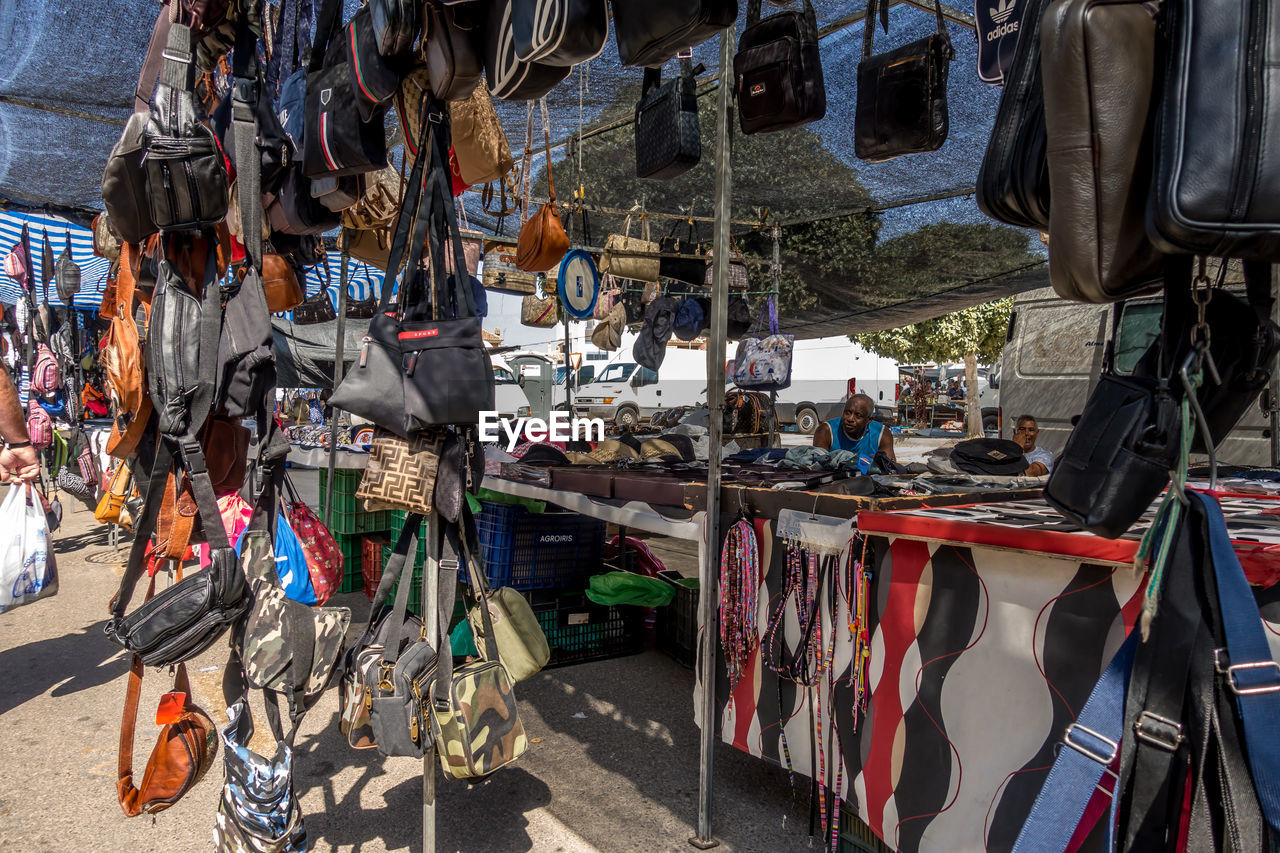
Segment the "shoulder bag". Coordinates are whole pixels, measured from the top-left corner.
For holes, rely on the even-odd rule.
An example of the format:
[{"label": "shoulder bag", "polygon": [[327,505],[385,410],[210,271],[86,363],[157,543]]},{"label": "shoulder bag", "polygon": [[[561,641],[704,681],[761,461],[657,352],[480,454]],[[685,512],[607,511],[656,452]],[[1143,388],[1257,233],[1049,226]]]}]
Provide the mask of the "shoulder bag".
[{"label": "shoulder bag", "polygon": [[93,254],[113,262],[119,259],[121,244],[121,238],[105,212],[95,216],[92,221],[91,228],[93,235]]},{"label": "shoulder bag", "polygon": [[[878,163],[903,155],[937,150],[945,143],[949,127],[946,93],[949,65],[955,55],[941,12],[939,0],[934,3],[938,32],[883,54],[872,56],[877,1],[887,9],[888,0],[870,0],[864,24],[863,53],[857,72],[857,97],[854,126],[855,155],[860,159]],[[887,30],[887,11],[882,16]]]},{"label": "shoulder bag", "polygon": [[81,282],[81,272],[72,255],[70,235],[68,230],[64,250],[58,257],[55,264],[56,291],[61,302],[66,306],[72,306],[73,298],[80,288]]},{"label": "shoulder bag", "polygon": [[391,508],[424,515],[429,514],[433,507],[433,494],[445,430],[426,430],[415,433],[406,439],[376,428],[369,452],[369,459],[356,492],[356,497],[364,501],[365,510],[370,511]]},{"label": "shoulder bag", "polygon": [[343,35],[352,94],[363,122],[381,121],[386,107],[399,89],[402,76],[393,62],[379,50],[372,13],[375,5],[364,5],[356,12],[346,26]]},{"label": "shoulder bag", "polygon": [[1046,155],[1047,139],[1041,65],[1040,24],[1048,0],[1025,0],[1014,55],[1006,73],[995,120],[979,171],[976,189],[976,203],[987,216],[1013,226],[1046,231],[1049,225],[1050,189]]},{"label": "shoulder bag", "polygon": [[336,319],[336,312],[334,308],[327,288],[323,288],[314,295],[307,298],[293,309],[293,322],[298,325],[309,325],[330,322]]},{"label": "shoulder bag", "polygon": [[[620,234],[610,234],[606,240],[600,263],[601,276],[608,275],[621,279],[629,279],[646,282],[657,281],[660,273],[659,243],[650,239],[649,220],[643,211],[638,211],[641,222],[641,236],[636,238],[630,237],[631,220],[638,210],[638,206],[624,219],[624,232]],[[601,318],[608,313],[607,307],[601,314]]]},{"label": "shoulder bag", "polygon": [[484,27],[483,58],[486,83],[495,97],[506,100],[536,100],[542,98],[570,74],[572,67],[520,61],[516,53],[515,37],[511,17],[512,13],[511,0],[490,0],[488,7],[488,18]]},{"label": "shoulder bag", "polygon": [[370,0],[371,20],[379,51],[385,56],[390,57],[406,53],[410,50],[420,31],[419,8],[423,4],[417,0]]},{"label": "shoulder bag", "polygon": [[761,321],[767,311],[769,336],[757,336],[749,335],[739,341],[733,368],[733,381],[738,387],[755,391],[780,391],[790,387],[794,335],[780,334],[774,297],[770,296],[761,312]]},{"label": "shoulder bag", "polygon": [[476,87],[469,98],[450,102],[449,106],[454,152],[462,181],[470,186],[503,180],[515,165],[507,139],[494,108],[488,91],[483,87]]},{"label": "shoulder bag", "polygon": [[511,0],[511,21],[514,37],[516,57],[522,62],[539,62],[554,66],[570,66],[593,59],[601,53],[608,38],[608,12],[605,0]]},{"label": "shoulder bag", "polygon": [[438,6],[432,2],[424,3],[426,22],[426,33],[420,45],[421,58],[425,65],[426,78],[430,91],[442,100],[451,101],[466,100],[480,84],[484,71],[483,63],[478,53],[471,23],[466,17],[467,13],[450,6]]},{"label": "shoulder bag", "polygon": [[252,750],[254,727],[247,695],[227,708],[229,722],[221,730],[223,745],[225,780],[215,819],[213,833],[216,853],[306,853],[309,843],[297,794],[293,785],[293,750],[290,744],[275,737],[276,749],[272,759],[262,756]]},{"label": "shoulder bag", "polygon": [[134,112],[128,119],[119,139],[108,156],[101,183],[101,193],[107,217],[125,243],[139,243],[158,230],[152,216],[143,159],[145,152],[145,132],[149,119],[148,112]]},{"label": "shoulder bag", "polygon": [[749,0],[746,25],[733,60],[739,119],[743,134],[782,130],[822,119],[826,112],[826,98],[815,13],[810,0],[804,0],[803,11],[784,10],[761,20],[761,0]]},{"label": "shoulder bag", "polygon": [[653,0],[653,2],[619,2],[612,5],[615,32],[620,62],[628,66],[658,67],[678,54],[708,40],[736,22],[738,11],[738,0]]},{"label": "shoulder bag", "polygon": [[558,295],[547,296],[540,286],[537,293],[523,297],[521,311],[521,325],[538,328],[551,328],[559,323],[559,304]]},{"label": "shoulder bag", "polygon": [[540,272],[550,270],[558,264],[570,247],[570,242],[561,221],[556,200],[550,153],[546,101],[541,103],[548,176],[549,199],[521,228],[516,251],[516,268],[530,272]]},{"label": "shoulder bag", "polygon": [[637,104],[634,121],[634,133],[636,157],[636,175],[641,178],[668,179],[683,173],[699,163],[701,154],[701,137],[698,115],[695,73],[691,59],[680,58],[680,75],[662,84],[660,68],[645,68],[641,99]]},{"label": "shoulder bag", "polygon": [[1049,278],[1059,297],[1090,302],[1111,302],[1156,291],[1161,287],[1161,257],[1146,236],[1144,219],[1149,191],[1151,154],[1147,106],[1150,102],[1155,68],[1156,25],[1151,10],[1135,0],[1055,0],[1049,4],[1040,23],[1046,134],[1050,141],[1046,153],[1051,190],[1049,228]]},{"label": "shoulder bag", "polygon": [[1162,78],[1154,132],[1155,167],[1147,221],[1149,233],[1162,250],[1272,262],[1280,261],[1280,160],[1274,148],[1270,111],[1277,108],[1280,86],[1273,73],[1280,42],[1274,6],[1266,0],[1191,0],[1181,3],[1161,5]]},{"label": "shoulder bag", "polygon": [[359,86],[345,50],[340,43],[329,49],[332,36],[341,32],[341,0],[324,0],[317,19],[316,34],[308,67],[305,106],[305,127],[303,139],[303,173],[309,178],[357,174],[382,168],[387,164],[387,152],[381,110],[375,110],[369,121],[365,121],[354,92]]},{"label": "shoulder bag", "polygon": [[660,260],[660,276],[665,279],[669,279],[691,285],[704,285],[709,265],[705,259],[698,257],[677,257],[681,255],[699,255],[699,245],[696,238],[694,221],[690,218],[687,222],[687,239],[681,239],[676,235],[681,222],[676,221],[668,235],[659,242],[663,256]]}]

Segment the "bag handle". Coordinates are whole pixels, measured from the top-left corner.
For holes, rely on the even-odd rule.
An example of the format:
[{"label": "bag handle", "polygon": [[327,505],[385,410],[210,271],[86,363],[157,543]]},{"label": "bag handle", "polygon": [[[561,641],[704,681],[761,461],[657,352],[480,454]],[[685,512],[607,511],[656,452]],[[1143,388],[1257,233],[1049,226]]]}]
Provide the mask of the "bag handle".
[{"label": "bag handle", "polygon": [[[405,193],[405,201],[398,212],[386,270],[377,308],[378,313],[386,313],[391,303],[391,297],[404,255],[411,228],[417,219],[426,183],[424,171],[424,156],[417,156],[415,161]],[[435,132],[426,130],[430,123],[425,107],[419,111],[420,126],[418,130],[419,140],[423,139],[425,134]],[[420,257],[421,245],[411,249],[411,265],[415,257]],[[405,281],[412,272],[413,265],[406,268]]]},{"label": "bag handle", "polygon": [[[436,133],[434,140],[432,174],[434,181],[431,212],[430,251],[434,284],[433,314],[439,319],[474,317],[477,311],[459,228],[448,163],[448,151],[450,142],[445,133]],[[441,237],[450,242],[453,254],[454,270],[451,288],[444,267],[445,247],[441,245]]]},{"label": "bag handle", "polygon": [[[874,35],[874,20],[877,7],[879,8],[881,22],[885,33],[889,33],[889,0],[868,0],[867,12],[864,20],[863,51],[862,56],[864,60],[870,58],[872,54]],[[954,49],[951,45],[949,35],[946,28],[941,10],[940,0],[934,0],[934,8],[938,34],[946,39],[947,48],[944,55],[947,60],[954,59]],[[806,16],[813,15],[809,0],[805,0]],[[811,18],[814,24],[816,32],[816,18]]]},{"label": "bag handle", "polygon": [[237,23],[233,55],[232,108],[232,136],[237,172],[237,186],[241,224],[241,238],[245,252],[245,264],[251,269],[261,272],[263,259],[261,185],[261,159],[257,147],[258,130],[256,109],[261,92],[260,79],[256,53],[257,39],[250,26],[247,15],[242,15]]},{"label": "bag handle", "polygon": [[521,226],[530,218],[531,196],[531,179],[533,132],[533,114],[534,106],[532,101],[527,104],[526,139],[521,161],[520,185],[518,189],[521,194]]},{"label": "bag handle", "polygon": [[323,0],[317,19],[312,48],[307,67],[309,74],[321,70],[328,45],[334,33],[341,24],[342,0]]},{"label": "bag handle", "polygon": [[549,204],[555,207],[556,197],[549,141],[549,113],[545,96],[539,101],[544,135],[544,149],[547,165],[549,188]]}]

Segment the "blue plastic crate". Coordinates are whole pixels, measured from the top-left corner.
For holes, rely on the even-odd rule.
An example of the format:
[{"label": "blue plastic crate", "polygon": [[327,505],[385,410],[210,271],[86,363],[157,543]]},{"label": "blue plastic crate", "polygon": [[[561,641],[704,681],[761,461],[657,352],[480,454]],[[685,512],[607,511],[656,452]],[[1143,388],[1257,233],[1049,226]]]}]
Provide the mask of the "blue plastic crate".
[{"label": "blue plastic crate", "polygon": [[491,585],[525,590],[575,586],[585,587],[587,577],[599,571],[602,561],[606,522],[571,512],[532,513],[522,506],[481,500],[483,510],[476,519],[486,575]]}]

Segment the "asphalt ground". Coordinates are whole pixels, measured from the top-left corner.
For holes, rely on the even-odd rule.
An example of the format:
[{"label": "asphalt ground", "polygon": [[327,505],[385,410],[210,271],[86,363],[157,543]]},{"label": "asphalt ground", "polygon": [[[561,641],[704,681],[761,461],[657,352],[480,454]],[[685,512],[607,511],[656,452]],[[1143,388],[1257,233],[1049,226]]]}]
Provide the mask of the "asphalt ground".
[{"label": "asphalt ground", "polygon": [[[0,615],[0,849],[7,851],[113,851],[172,853],[212,850],[212,824],[221,790],[221,750],[211,772],[178,803],[160,814],[127,819],[118,806],[115,788],[117,744],[127,671],[126,657],[103,636],[107,602],[118,585],[125,551],[112,549],[89,511],[68,506],[63,526],[54,536],[61,586],[56,596]],[[696,824],[699,735],[693,723],[692,673],[658,650],[636,655],[544,671],[517,686],[520,713],[532,745],[519,760],[476,786],[438,776],[438,851],[687,851]],[[422,764],[351,749],[337,730],[337,692],[335,688],[305,717],[297,743],[295,779],[313,851],[421,850]],[[821,847],[808,837],[807,784],[793,792],[784,771],[717,742],[714,757],[713,830],[724,851],[800,851]],[[220,725],[225,719],[220,683],[227,645],[221,643],[189,664],[196,702]],[[159,695],[171,688],[167,671],[148,670],[144,681],[134,766],[139,779],[156,734],[153,716]],[[691,543],[652,540],[664,560],[688,574],[696,573]],[[350,593],[331,601],[353,608],[352,635],[363,627],[369,605],[361,593]],[[271,750],[261,714],[256,747]]]}]

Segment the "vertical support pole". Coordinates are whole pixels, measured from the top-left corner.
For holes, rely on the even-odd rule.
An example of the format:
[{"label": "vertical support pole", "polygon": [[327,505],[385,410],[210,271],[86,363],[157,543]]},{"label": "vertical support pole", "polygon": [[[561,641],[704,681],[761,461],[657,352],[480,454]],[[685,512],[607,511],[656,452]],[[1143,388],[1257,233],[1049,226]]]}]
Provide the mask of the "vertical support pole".
[{"label": "vertical support pole", "polygon": [[[347,284],[349,257],[345,247],[345,231],[340,268],[340,286],[337,311],[334,375],[333,384],[335,391],[342,380],[344,365],[344,345],[347,293]],[[332,528],[333,500],[337,445],[337,412],[335,408],[330,428],[330,435],[325,502],[325,525]]]},{"label": "vertical support pole", "polygon": [[[1272,468],[1280,465],[1280,372],[1273,370],[1267,395],[1269,404],[1267,413],[1270,431],[1270,460]],[[1273,264],[1272,271],[1271,292],[1273,300],[1271,319],[1276,322],[1280,322],[1280,269]]]},{"label": "vertical support pole", "polygon": [[[422,603],[422,616],[428,637],[438,638],[441,630],[439,607],[439,554],[433,543],[439,542],[440,530],[439,513],[430,513],[426,519],[427,555],[423,569],[427,594]],[[422,800],[422,853],[436,853],[436,747],[433,740],[432,745],[426,749],[423,757]]]},{"label": "vertical support pole", "polygon": [[564,358],[565,374],[566,408],[571,419],[573,416],[573,405],[572,396],[573,370],[571,362],[571,344],[570,319],[566,313],[563,318],[565,330],[564,345]]},{"label": "vertical support pole", "polygon": [[713,279],[711,333],[708,351],[709,456],[705,523],[705,557],[700,562],[700,586],[699,607],[702,639],[699,649],[698,671],[702,687],[700,714],[701,725],[697,833],[689,842],[701,850],[717,845],[711,830],[712,767],[715,734],[718,595],[716,566],[720,555],[720,505],[722,433],[725,389],[726,334],[729,274],[732,177],[731,150],[733,76],[732,69],[734,30],[731,26],[721,33],[716,119],[715,216],[713,248]]},{"label": "vertical support pole", "polygon": [[[775,225],[771,230],[772,242],[772,260],[770,268],[770,296],[776,300],[779,294],[781,269],[780,248],[781,228]],[[774,447],[777,440],[778,426],[778,421],[776,409],[777,391],[770,391],[770,413],[768,429],[768,447]]]}]

